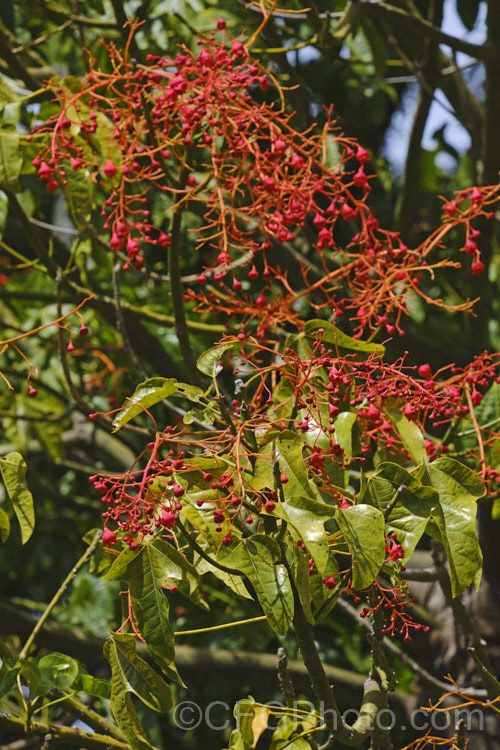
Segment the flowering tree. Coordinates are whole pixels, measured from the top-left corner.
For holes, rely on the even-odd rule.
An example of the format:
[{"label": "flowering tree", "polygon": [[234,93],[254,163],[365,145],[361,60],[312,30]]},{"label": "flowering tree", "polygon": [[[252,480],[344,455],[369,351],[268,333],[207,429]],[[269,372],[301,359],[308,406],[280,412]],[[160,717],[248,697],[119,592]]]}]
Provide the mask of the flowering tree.
[{"label": "flowering tree", "polygon": [[[5,729],[81,747],[151,748],[139,705],[165,714],[184,683],[176,665],[176,639],[193,631],[173,626],[168,603],[180,595],[202,609],[214,603],[205,581],[217,579],[219,593],[236,606],[247,599],[252,615],[243,622],[263,622],[276,637],[296,645],[315,703],[297,702],[284,656],[278,668],[285,702],[272,733],[263,734],[274,709],[242,694],[235,710],[236,728],[224,741],[229,748],[271,747],[392,746],[390,725],[382,721],[396,686],[395,657],[443,692],[495,710],[499,687],[482,640],[460,597],[481,579],[482,557],[475,526],[477,503],[495,498],[498,488],[498,354],[486,351],[465,363],[434,368],[426,361],[413,364],[410,353],[390,355],[391,339],[403,337],[408,314],[416,302],[455,313],[473,312],[475,299],[451,302],[435,294],[437,280],[453,280],[462,264],[472,276],[482,276],[481,237],[498,199],[499,185],[469,187],[444,202],[440,226],[417,247],[408,248],[397,232],[383,228],[369,206],[373,174],[368,150],[341,131],[329,110],[322,127],[298,129],[279,81],[250,54],[254,38],[230,36],[222,19],[194,50],[183,46],[174,56],[140,55],[132,22],[123,45],[107,43],[104,63],[90,56],[86,76],[49,82],[51,112],[6,154],[6,179],[16,180],[22,169],[41,180],[50,196],[64,195],[75,238],[70,251],[60,242],[49,248],[33,236],[36,272],[56,279],[55,316],[1,342],[8,365],[2,371],[6,389],[13,391],[12,362],[25,373],[31,405],[54,393],[57,375],[46,373],[33,341],[55,329],[67,396],[98,430],[124,435],[125,454],[90,471],[90,493],[99,507],[99,527],[87,536],[89,546],[23,642],[6,643],[0,682],[5,709],[0,722]],[[102,579],[120,586],[123,618],[103,646],[112,674],[110,682],[92,675],[74,657],[38,648],[45,623],[79,570],[89,559]],[[414,608],[408,582],[414,579],[437,580],[464,636],[470,640],[476,673],[474,684],[444,683],[413,662],[405,650],[416,632],[426,637],[429,617]],[[356,721],[346,721],[315,636],[318,627],[346,613],[364,623],[371,652]],[[6,541],[14,513],[26,543],[34,528],[33,498],[25,483],[26,462],[16,449],[0,459],[8,510],[0,509],[0,528]],[[170,324],[179,346],[175,362],[156,357],[162,341],[129,317],[132,311],[159,326]],[[117,360],[101,324],[114,317],[121,342]],[[432,548],[432,567],[423,571],[407,566],[420,548]],[[83,719],[92,731],[59,722],[61,708]],[[108,701],[113,721],[84,701],[84,695]],[[120,367],[137,374],[129,391],[120,384]],[[23,203],[11,195],[11,206],[26,226]],[[452,256],[444,251],[458,237],[460,250]],[[140,310],[150,293],[157,309]],[[419,742],[430,745],[440,741],[428,733]],[[459,726],[454,747],[466,746]]]}]

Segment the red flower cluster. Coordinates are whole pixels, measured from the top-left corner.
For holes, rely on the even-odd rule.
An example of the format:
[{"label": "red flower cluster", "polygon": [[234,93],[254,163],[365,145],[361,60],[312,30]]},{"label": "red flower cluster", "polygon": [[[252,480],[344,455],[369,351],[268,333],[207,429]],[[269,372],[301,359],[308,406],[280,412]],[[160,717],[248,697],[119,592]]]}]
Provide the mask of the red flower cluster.
[{"label": "red flower cluster", "polygon": [[[174,58],[148,56],[147,65],[139,64],[110,44],[111,73],[100,71],[93,60],[81,87],[76,91],[65,85],[55,89],[61,110],[36,132],[46,142],[33,163],[50,192],[67,184],[68,173],[83,171],[104,189],[106,195],[101,213],[105,229],[110,231],[109,248],[140,269],[147,246],[169,247],[171,240],[166,223],[154,224],[151,213],[151,195],[161,193],[167,198],[167,214],[174,216],[188,209],[202,218],[197,241],[210,261],[186,295],[200,313],[222,313],[243,329],[254,324],[259,334],[289,325],[301,328],[300,307],[332,311],[338,316],[349,310],[358,334],[383,326],[391,336],[406,309],[405,298],[410,290],[436,305],[421,288],[423,274],[432,277],[436,269],[457,265],[445,258],[429,263],[429,252],[440,245],[447,231],[460,224],[466,225],[465,251],[474,256],[473,273],[481,271],[476,231],[469,223],[497,198],[498,188],[478,188],[463,192],[445,207],[447,222],[419,248],[410,251],[395,233],[382,230],[365,201],[369,192],[368,151],[340,133],[328,111],[322,131],[296,132],[292,117],[272,105],[256,101],[258,92],[268,88],[271,80],[258,63],[250,59],[242,41],[230,39],[222,23],[217,24],[221,39],[200,40],[198,55],[184,49]],[[269,251],[279,246],[291,255],[290,271],[297,277],[292,284],[286,274],[268,261]],[[298,238],[311,249],[308,259],[297,256],[292,247]],[[468,301],[459,308],[469,309]]]},{"label": "red flower cluster", "polygon": [[[500,186],[468,189],[444,206],[445,222],[414,251],[407,248],[396,233],[382,230],[366,202],[370,189],[369,152],[341,134],[328,111],[323,130],[296,131],[292,116],[260,99],[272,82],[259,64],[250,60],[243,41],[228,38],[223,21],[208,40],[200,40],[197,55],[184,48],[175,58],[149,57],[142,66],[110,44],[111,73],[100,71],[92,59],[81,89],[57,88],[60,112],[37,131],[46,141],[33,163],[50,193],[67,183],[69,172],[84,171],[105,193],[101,215],[111,251],[139,270],[151,246],[179,250],[185,213],[197,216],[196,242],[204,252],[203,268],[183,297],[199,314],[222,314],[238,333],[224,338],[223,344],[233,344],[235,389],[232,402],[219,395],[193,411],[184,427],[161,429],[125,475],[90,477],[106,506],[103,543],[110,548],[120,538],[133,549],[147,536],[161,533],[173,541],[183,531],[181,513],[189,520],[197,510],[204,513],[214,547],[231,546],[234,539],[265,523],[277,524],[287,484],[295,480],[277,445],[284,433],[295,444],[301,480],[311,499],[326,494],[342,509],[356,503],[356,490],[342,492],[347,472],[381,448],[404,464],[411,459],[399,423],[421,432],[429,459],[453,449],[454,436],[472,430],[475,437],[460,453],[480,466],[484,480],[498,480],[498,433],[479,423],[475,413],[492,382],[498,382],[499,355],[483,354],[465,368],[448,367],[434,373],[427,363],[418,368],[406,365],[406,354],[393,363],[384,362],[382,347],[351,339],[323,319],[350,315],[356,337],[378,330],[390,336],[399,329],[409,293],[418,295],[431,304],[446,306],[426,294],[424,280],[459,264],[445,258],[430,259],[450,231],[464,225],[464,252],[471,256],[474,275],[483,271],[477,244],[479,233],[470,222],[488,214],[500,191]],[[405,611],[409,594],[402,584],[388,589],[377,579],[363,596],[371,598],[363,617],[385,608],[390,616],[385,633],[401,632],[407,640],[410,628],[420,628]],[[386,540],[386,564],[400,569],[403,550],[394,538]],[[167,217],[155,223],[152,217],[153,198],[160,193]],[[275,250],[289,254],[286,274],[273,260]],[[430,435],[444,424],[449,429],[439,448]],[[334,575],[326,575],[322,583],[331,590],[339,585]],[[194,420],[203,428],[193,435],[189,426]],[[309,248],[307,254],[297,252],[297,240]],[[322,320],[307,323],[311,310]],[[361,600],[349,583],[346,592]],[[454,309],[471,309],[468,301]]]}]

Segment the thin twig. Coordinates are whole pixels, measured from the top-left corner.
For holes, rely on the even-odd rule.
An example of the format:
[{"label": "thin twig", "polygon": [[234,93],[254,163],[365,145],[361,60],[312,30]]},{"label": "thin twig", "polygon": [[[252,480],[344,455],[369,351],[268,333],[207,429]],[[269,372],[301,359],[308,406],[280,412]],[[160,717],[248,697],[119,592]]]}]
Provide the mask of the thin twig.
[{"label": "thin twig", "polygon": [[68,27],[73,23],[72,19],[68,19],[59,26],[45,33],[38,37],[34,40],[28,43],[19,46],[11,50],[13,54],[18,54],[41,44],[56,34],[59,33]]}]

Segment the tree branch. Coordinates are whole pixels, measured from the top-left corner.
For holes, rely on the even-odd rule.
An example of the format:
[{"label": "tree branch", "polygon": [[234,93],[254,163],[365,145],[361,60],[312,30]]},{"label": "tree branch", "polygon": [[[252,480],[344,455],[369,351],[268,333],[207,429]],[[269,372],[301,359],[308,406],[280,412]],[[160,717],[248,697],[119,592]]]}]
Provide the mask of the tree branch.
[{"label": "tree branch", "polygon": [[[437,84],[439,49],[436,41],[429,37],[424,45],[426,55],[420,82],[419,97],[411,131],[407,154],[402,190],[400,191],[396,207],[395,221],[396,229],[406,237],[415,219],[415,209],[420,190],[420,170],[422,147],[421,149],[422,138]],[[433,21],[440,26],[442,16],[443,0],[435,5]]]},{"label": "tree branch", "polygon": [[351,725],[346,724],[342,717],[338,706],[326,671],[319,654],[314,638],[312,625],[306,619],[299,596],[292,577],[290,577],[294,598],[294,611],[293,626],[303,661],[309,675],[315,695],[321,706],[323,720],[332,737],[349,746],[359,746],[374,730],[377,714],[385,697],[385,693],[376,679],[369,677],[364,681],[363,696],[359,712],[359,718]]},{"label": "tree branch", "polygon": [[87,732],[79,728],[41,722],[31,719],[28,730],[24,720],[5,713],[0,713],[0,726],[8,730],[22,734],[33,734],[42,737],[49,735],[54,742],[63,742],[67,746],[85,747],[89,750],[108,750],[108,748],[119,750],[130,750],[130,745],[111,736]]},{"label": "tree branch", "polygon": [[[176,664],[183,673],[199,679],[201,674],[209,674],[212,680],[218,675],[225,681],[231,679],[240,684],[242,673],[245,678],[259,684],[276,672],[276,654],[248,651],[192,647],[187,645],[176,645]],[[102,652],[103,640],[74,628],[70,629],[55,622],[46,622],[39,632],[37,638],[38,646],[62,652],[80,660],[93,670],[105,664]],[[0,634],[5,635],[15,633],[21,639],[28,637],[37,620],[33,615],[4,600],[0,600]],[[323,665],[328,681],[341,685],[343,693],[349,689],[358,694],[363,687],[365,680],[363,675],[341,668],[329,665]],[[306,668],[301,659],[290,659],[288,663],[288,669],[295,679],[300,681],[300,690],[306,690],[310,682]],[[390,695],[402,707],[408,697],[404,693],[396,692]],[[146,647],[138,642],[137,652],[142,658],[149,659]]]},{"label": "tree branch", "polygon": [[[419,34],[429,38],[438,44],[445,44],[456,50],[483,61],[498,59],[498,54],[494,45],[489,42],[482,45],[477,45],[455,37],[444,32],[437,26],[418,15],[409,13],[402,9],[383,2],[376,2],[372,0],[361,0],[360,5],[363,12],[376,19],[384,20],[401,32]],[[497,0],[490,0],[493,5]]]},{"label": "tree branch", "polygon": [[[496,54],[495,50],[491,44],[477,45],[447,34],[422,17],[410,14],[402,9],[377,0],[361,0],[359,4],[360,10],[373,17],[388,21],[391,25],[399,27],[401,31],[422,34],[432,37],[438,44],[445,44],[456,50],[483,61],[494,58]],[[291,21],[295,20],[300,21],[307,20],[311,21],[310,13],[306,12],[300,13],[281,11],[274,11],[273,16]],[[344,16],[343,12],[327,12],[317,13],[319,20],[340,19]],[[243,0],[238,0],[239,4],[251,11],[262,14],[262,10],[258,4],[250,3]]]}]

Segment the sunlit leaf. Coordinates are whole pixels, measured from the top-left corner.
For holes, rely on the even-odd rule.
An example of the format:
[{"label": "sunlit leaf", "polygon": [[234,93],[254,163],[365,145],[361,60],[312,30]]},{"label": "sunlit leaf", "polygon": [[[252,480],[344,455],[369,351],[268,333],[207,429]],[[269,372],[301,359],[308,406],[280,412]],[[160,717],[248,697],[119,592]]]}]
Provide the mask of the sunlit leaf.
[{"label": "sunlit leaf", "polygon": [[[389,511],[386,522],[387,533],[396,532],[397,539],[404,551],[404,563],[410,558],[424,533],[432,511],[438,503],[438,495],[432,488],[422,485],[414,487],[415,492],[410,491],[408,486],[404,486],[401,480],[405,479],[410,486],[410,480],[415,481],[413,477],[405,472],[401,467],[394,465],[405,474],[400,474],[395,470],[387,472],[390,476],[390,480],[377,474],[367,480],[364,491],[361,496],[362,503],[373,505],[379,509],[384,514]],[[380,464],[383,475],[388,463]]]},{"label": "sunlit leaf", "polygon": [[296,530],[298,538],[303,541],[312,557],[320,574],[325,570],[329,556],[328,535],[324,528],[325,521],[334,516],[334,508],[309,497],[299,496],[286,497],[285,502],[277,504],[273,512],[277,516],[284,519]]},{"label": "sunlit leaf", "polygon": [[384,517],[380,510],[365,504],[359,504],[346,509],[338,509],[336,517],[339,527],[343,534],[352,556],[353,582],[353,589],[362,590],[368,588],[380,570],[385,558],[385,552]]},{"label": "sunlit leaf", "polygon": [[284,493],[287,498],[299,495],[314,497],[314,491],[308,479],[306,470],[304,465],[303,454],[304,444],[302,438],[296,433],[290,430],[284,430],[276,440],[277,457],[280,467],[286,478],[287,482],[283,484]]},{"label": "sunlit leaf", "polygon": [[279,562],[281,555],[279,545],[272,539],[262,534],[257,534],[252,537],[239,543],[227,558],[230,565],[242,571],[250,582],[272,629],[279,635],[284,635],[288,630],[291,624],[294,608],[293,595],[289,578],[285,566]]},{"label": "sunlit leaf", "polygon": [[485,487],[476,473],[468,467],[449,457],[443,457],[430,464],[428,469],[432,484],[439,494],[439,508],[433,512],[433,518],[439,529],[441,540],[445,548],[450,568],[450,576],[453,596],[457,596],[468,588],[473,581],[478,588],[482,561],[482,555],[475,528],[477,508],[477,499],[485,494]]},{"label": "sunlit leaf", "polygon": [[41,683],[44,683],[44,689],[42,693],[41,689],[41,685],[38,686],[38,695],[46,695],[55,687],[64,691],[69,691],[78,675],[79,670],[77,662],[72,658],[64,654],[56,652],[52,652],[41,657],[38,662],[38,666],[41,676]]},{"label": "sunlit leaf", "polygon": [[385,348],[383,345],[374,343],[366,342],[352,337],[346,334],[331,322],[316,319],[308,321],[305,325],[304,330],[306,335],[310,336],[322,329],[321,339],[327,343],[336,344],[338,347],[352,351],[364,352],[369,353],[376,352],[380,354],[384,354]]},{"label": "sunlit leaf", "polygon": [[406,449],[411,459],[416,466],[425,462],[427,455],[425,447],[423,434],[416,424],[408,420],[401,411],[394,409],[389,409],[388,413],[401,438]]},{"label": "sunlit leaf", "polygon": [[35,523],[35,519],[32,494],[25,485],[25,479],[27,470],[27,466],[21,454],[17,452],[12,452],[0,459],[0,471],[9,497],[21,528],[22,544],[26,543],[33,533]]},{"label": "sunlit leaf", "polygon": [[80,674],[76,680],[73,686],[74,689],[79,692],[81,691],[93,696],[103,698],[109,700],[111,696],[111,685],[109,681],[104,679],[96,678],[91,675],[84,674]]},{"label": "sunlit leaf", "polygon": [[260,737],[267,728],[268,720],[271,710],[269,706],[257,704],[253,699],[250,695],[247,699],[239,700],[234,709],[234,714],[237,721],[237,725],[245,744],[252,748],[255,748]]},{"label": "sunlit leaf", "polygon": [[224,353],[232,347],[232,344],[224,344],[226,345],[216,346],[207,350],[198,358],[197,367],[202,373],[212,378],[216,377],[222,369],[220,361]]},{"label": "sunlit leaf", "polygon": [[9,517],[5,511],[0,507],[0,537],[2,542],[5,542],[8,538],[10,534],[10,521]]},{"label": "sunlit leaf", "polygon": [[131,403],[131,405],[121,410],[115,417],[113,421],[113,431],[117,431],[125,424],[142,412],[178,391],[178,381],[172,378],[150,378],[137,386],[133,395],[126,401]]}]

